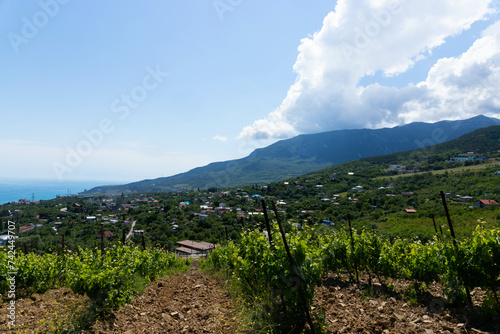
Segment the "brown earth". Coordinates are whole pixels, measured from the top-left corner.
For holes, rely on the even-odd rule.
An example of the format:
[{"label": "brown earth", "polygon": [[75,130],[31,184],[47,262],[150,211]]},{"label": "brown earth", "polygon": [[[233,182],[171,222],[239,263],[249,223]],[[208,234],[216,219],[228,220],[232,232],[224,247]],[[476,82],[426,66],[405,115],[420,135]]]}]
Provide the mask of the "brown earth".
[{"label": "brown earth", "polygon": [[10,301],[4,301],[0,306],[0,333],[55,333],[62,329],[71,330],[76,319],[80,315],[84,315],[90,304],[88,297],[75,295],[69,288],[61,288],[59,289],[51,290],[46,293],[41,295],[37,294],[16,301],[15,305],[16,311],[15,327],[9,328],[7,316],[8,312],[7,308]]},{"label": "brown earth", "polygon": [[[418,302],[407,302],[408,297],[403,298],[402,293],[411,283],[403,280],[390,280],[384,283],[391,283],[396,287],[392,292],[379,283],[374,283],[372,289],[366,284],[369,276],[365,275],[360,276],[362,284],[358,285],[349,281],[348,276],[329,273],[323,280],[323,284],[316,289],[313,310],[319,313],[323,313],[328,329],[334,333],[421,333],[425,334],[442,333],[500,333],[500,317],[493,318],[478,326],[471,325],[474,321],[474,315],[479,313],[479,307],[446,308],[442,293],[442,288],[437,284],[432,284]],[[486,294],[479,289],[472,292],[473,301],[474,305],[480,305]]]},{"label": "brown earth", "polygon": [[194,260],[188,273],[184,274],[175,274],[164,279],[154,282],[147,287],[143,294],[134,298],[133,302],[113,314],[109,319],[99,322],[92,328],[95,333],[124,333],[128,334],[143,333],[237,333],[240,325],[236,317],[236,308],[229,294],[224,288],[223,283],[212,276],[200,273],[198,263]]},{"label": "brown earth", "polygon": [[[323,280],[322,285],[316,289],[316,295],[312,309],[313,313],[323,314],[324,320],[331,333],[422,333],[426,334],[443,333],[499,333],[500,318],[489,318],[483,326],[474,325],[474,313],[480,308],[446,308],[441,298],[443,289],[437,284],[431,285],[425,296],[413,304],[403,297],[402,293],[411,283],[403,280],[390,280],[386,282],[395,285],[394,289],[388,290],[376,282],[373,289],[367,289],[366,283],[359,285],[349,282],[347,274],[340,276],[330,272]],[[176,274],[151,283],[141,295],[135,297],[131,303],[113,313],[107,318],[96,322],[87,333],[232,333],[241,332],[243,327],[237,313],[237,307],[231,298],[222,280],[200,272],[197,261],[193,263],[188,273]],[[16,328],[8,330],[7,315],[8,303],[4,301],[0,306],[0,333],[35,333],[78,332],[73,325],[84,318],[90,302],[87,297],[74,295],[67,287],[16,301]],[[484,292],[476,290],[472,292],[474,305],[480,305],[485,296]],[[361,282],[367,282],[367,275],[361,275]]]}]

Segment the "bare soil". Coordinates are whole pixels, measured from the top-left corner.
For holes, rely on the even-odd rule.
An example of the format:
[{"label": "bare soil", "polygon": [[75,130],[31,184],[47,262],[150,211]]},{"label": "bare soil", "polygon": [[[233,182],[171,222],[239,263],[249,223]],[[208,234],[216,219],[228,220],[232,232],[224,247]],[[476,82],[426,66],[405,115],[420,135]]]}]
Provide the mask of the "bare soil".
[{"label": "bare soil", "polygon": [[225,289],[221,281],[209,275],[200,273],[197,259],[192,264],[189,272],[184,274],[175,274],[164,279],[154,282],[147,287],[144,293],[134,299],[132,303],[119,310],[106,320],[98,322],[92,329],[97,333],[124,333],[128,334],[143,333],[236,333],[240,326],[236,316],[236,308],[229,294]]},{"label": "bare soil", "polygon": [[[426,334],[443,333],[500,333],[500,317],[492,317],[475,324],[479,307],[447,308],[442,298],[442,288],[434,283],[417,302],[412,303],[403,297],[403,292],[411,283],[403,280],[387,280],[396,288],[389,290],[379,283],[374,283],[372,288],[367,288],[368,276],[361,274],[361,285],[350,282],[346,273],[340,276],[331,272],[324,278],[322,286],[317,288],[312,311],[322,316],[329,330],[333,333],[422,333]],[[237,314],[238,307],[232,299],[221,279],[200,272],[198,262],[194,261],[188,273],[173,275],[151,283],[141,295],[135,297],[132,302],[109,316],[94,323],[87,333],[233,333],[241,332],[243,327]],[[68,288],[62,288],[40,295],[36,295],[16,301],[16,327],[8,330],[7,313],[8,303],[4,301],[0,306],[0,333],[52,333],[61,332],[70,333],[79,332],[74,324],[85,318],[90,302],[86,296],[75,295]],[[483,291],[476,290],[472,292],[474,304],[479,306],[486,296]]]},{"label": "bare soil", "polygon": [[[442,297],[442,288],[437,284],[431,285],[425,293],[415,302],[408,302],[408,297],[403,298],[403,292],[411,283],[403,280],[390,280],[384,283],[391,283],[396,287],[393,291],[378,283],[374,283],[372,287],[367,286],[368,275],[360,275],[361,285],[350,282],[346,274],[340,276],[331,272],[324,279],[322,285],[316,289],[313,311],[323,314],[328,328],[333,333],[420,333],[428,334],[439,333],[500,333],[500,318],[498,317],[483,321],[478,325],[473,324],[478,321],[477,317],[481,314],[479,307],[462,307],[450,308],[445,305],[445,301]],[[480,305],[486,294],[479,289],[472,292],[473,301],[474,305]]]}]

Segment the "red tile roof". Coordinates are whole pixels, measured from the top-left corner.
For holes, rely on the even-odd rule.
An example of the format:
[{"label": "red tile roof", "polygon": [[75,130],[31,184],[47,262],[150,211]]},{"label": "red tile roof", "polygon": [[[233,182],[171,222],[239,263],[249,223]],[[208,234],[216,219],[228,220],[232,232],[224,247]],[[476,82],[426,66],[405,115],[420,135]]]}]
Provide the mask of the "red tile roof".
[{"label": "red tile roof", "polygon": [[494,200],[481,199],[479,200],[482,204],[487,205],[500,205]]},{"label": "red tile roof", "polygon": [[19,232],[23,232],[31,230],[35,228],[35,226],[33,225],[25,225],[27,226],[22,226],[19,228]]}]

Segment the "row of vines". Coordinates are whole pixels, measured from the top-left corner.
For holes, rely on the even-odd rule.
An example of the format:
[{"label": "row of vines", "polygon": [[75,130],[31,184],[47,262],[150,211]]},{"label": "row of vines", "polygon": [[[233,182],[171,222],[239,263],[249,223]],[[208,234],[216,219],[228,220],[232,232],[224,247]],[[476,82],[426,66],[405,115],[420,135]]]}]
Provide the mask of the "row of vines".
[{"label": "row of vines", "polygon": [[[244,303],[250,308],[261,308],[256,317],[268,317],[268,319],[258,319],[254,323],[271,324],[277,332],[286,332],[305,324],[301,303],[299,285],[304,293],[308,308],[312,304],[315,286],[321,284],[321,275],[328,271],[349,273],[354,281],[357,271],[361,270],[377,277],[381,283],[387,278],[414,280],[420,284],[435,282],[443,284],[445,297],[451,302],[466,302],[465,291],[479,287],[488,291],[493,295],[498,306],[497,291],[500,287],[500,229],[488,230],[478,227],[470,238],[457,243],[435,240],[425,244],[416,240],[384,239],[376,234],[365,231],[351,234],[346,230],[338,230],[329,235],[319,234],[312,228],[294,229],[286,236],[292,256],[295,261],[297,276],[288,264],[283,242],[277,229],[271,230],[272,242],[261,231],[250,231],[243,234],[241,240],[237,242],[230,241],[226,246],[216,249],[208,259],[203,263],[204,267],[220,272],[230,277],[236,286]],[[284,323],[290,324],[288,328],[282,328]]]},{"label": "row of vines", "polygon": [[39,255],[30,253],[24,254],[18,250],[14,252],[6,247],[0,254],[0,294],[5,295],[11,287],[11,282],[10,278],[14,276],[15,288],[17,297],[26,296],[36,293],[43,293],[50,289],[61,287],[68,287],[78,294],[86,294],[100,311],[106,311],[122,306],[131,301],[132,297],[149,283],[173,271],[180,271],[187,270],[186,261],[175,256],[157,249],[140,250],[136,247],[118,244],[108,248],[102,256],[100,250],[80,249],[76,252],[67,252],[62,255],[47,254]]}]

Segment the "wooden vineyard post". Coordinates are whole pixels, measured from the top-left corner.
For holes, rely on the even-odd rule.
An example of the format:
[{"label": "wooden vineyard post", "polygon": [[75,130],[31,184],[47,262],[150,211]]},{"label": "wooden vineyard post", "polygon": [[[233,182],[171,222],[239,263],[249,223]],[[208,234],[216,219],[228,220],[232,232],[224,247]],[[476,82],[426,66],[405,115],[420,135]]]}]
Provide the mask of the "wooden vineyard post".
[{"label": "wooden vineyard post", "polygon": [[437,226],[435,220],[434,214],[432,214],[432,219],[436,235],[437,239],[440,241],[441,239],[438,233]]},{"label": "wooden vineyard post", "polygon": [[[267,212],[267,208],[264,199],[261,200],[262,203],[265,220],[269,243],[270,243],[271,249],[274,249],[274,245],[273,244],[271,231],[270,224]],[[284,314],[286,312],[286,308],[284,296],[283,292],[281,292],[280,295],[281,300]]]},{"label": "wooden vineyard post", "polygon": [[143,250],[146,250],[145,238],[144,237],[144,231],[142,234],[142,244]]},{"label": "wooden vineyard post", "polygon": [[[442,190],[440,193],[445,211],[445,212],[450,230],[450,231],[455,249],[458,253],[458,246],[451,219],[447,205],[444,192]],[[472,305],[472,301],[469,288],[464,284],[468,301],[469,304]]]},{"label": "wooden vineyard post", "polygon": [[264,215],[266,226],[268,237],[269,242],[272,248],[273,246],[272,237],[269,220],[268,217],[266,205],[264,199],[261,200],[262,204],[264,213]]},{"label": "wooden vineyard post", "polygon": [[453,240],[453,244],[457,247],[457,243],[455,235],[454,230],[449,212],[446,201],[444,192],[442,190],[440,193],[445,212],[450,230],[451,235]]},{"label": "wooden vineyard post", "polygon": [[101,255],[101,265],[103,265],[104,253],[104,232],[103,230],[104,224],[101,223],[101,239],[100,243]]},{"label": "wooden vineyard post", "polygon": [[[262,203],[264,214],[266,226],[266,228],[271,249],[274,249],[274,245],[273,244],[271,231],[270,224],[267,212],[267,208],[264,199],[261,200]],[[281,301],[283,309],[283,313],[287,312],[286,311],[286,306],[283,292],[281,290],[280,295]]]},{"label": "wooden vineyard post", "polygon": [[62,234],[62,247],[61,252],[62,256],[64,253],[65,242],[64,244],[65,237],[64,234]]},{"label": "wooden vineyard post", "polygon": [[125,239],[126,235],[125,230],[124,228],[122,231],[122,244],[125,245]]},{"label": "wooden vineyard post", "polygon": [[359,277],[358,273],[356,257],[354,256],[355,254],[355,248],[353,235],[352,230],[351,221],[351,217],[349,213],[348,215],[348,220],[349,228],[351,243],[351,249],[353,256],[354,262],[354,266],[356,278],[357,283],[359,284]]},{"label": "wooden vineyard post", "polygon": [[25,242],[24,245],[24,253],[27,254],[28,253],[27,250],[27,246]]},{"label": "wooden vineyard post", "polygon": [[277,211],[276,206],[273,200],[270,201],[272,205],[274,213],[275,213],[279,228],[284,244],[287,255],[291,268],[293,274],[297,280],[298,284],[298,289],[299,293],[303,306],[307,321],[310,327],[313,334],[315,334],[314,326],[304,294],[301,283],[300,279],[297,272],[295,263],[291,255],[283,228]]},{"label": "wooden vineyard post", "polygon": [[225,226],[225,230],[226,242],[229,242],[228,233],[227,226]]}]

